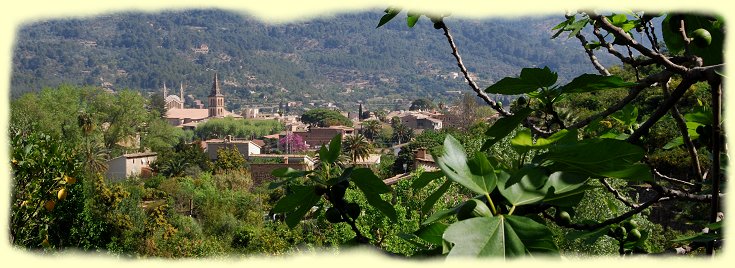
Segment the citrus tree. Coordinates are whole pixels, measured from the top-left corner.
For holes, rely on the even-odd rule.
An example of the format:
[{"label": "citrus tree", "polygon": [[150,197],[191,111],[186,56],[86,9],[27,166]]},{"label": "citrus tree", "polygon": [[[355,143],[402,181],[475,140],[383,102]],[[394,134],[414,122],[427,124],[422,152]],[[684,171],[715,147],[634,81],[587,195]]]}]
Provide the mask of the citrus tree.
[{"label": "citrus tree", "polygon": [[10,224],[10,240],[12,244],[28,248],[65,248],[76,244],[72,235],[75,230],[74,223],[82,209],[83,202],[81,182],[77,182],[83,176],[83,163],[80,157],[70,148],[56,139],[43,133],[24,131],[12,125],[10,132],[12,155],[11,163],[12,169],[12,181],[13,185]]}]

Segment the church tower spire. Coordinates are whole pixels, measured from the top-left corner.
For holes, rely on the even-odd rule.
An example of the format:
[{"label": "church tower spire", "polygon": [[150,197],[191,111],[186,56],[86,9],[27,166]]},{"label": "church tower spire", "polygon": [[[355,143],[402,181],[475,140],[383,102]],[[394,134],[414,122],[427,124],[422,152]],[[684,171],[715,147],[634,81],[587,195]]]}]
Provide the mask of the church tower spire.
[{"label": "church tower spire", "polygon": [[218,75],[219,74],[215,73],[212,86],[208,100],[209,100],[208,113],[209,117],[224,117],[224,96],[221,92],[219,85]]},{"label": "church tower spire", "polygon": [[167,90],[165,82],[163,82],[163,98],[165,99],[167,96]]}]

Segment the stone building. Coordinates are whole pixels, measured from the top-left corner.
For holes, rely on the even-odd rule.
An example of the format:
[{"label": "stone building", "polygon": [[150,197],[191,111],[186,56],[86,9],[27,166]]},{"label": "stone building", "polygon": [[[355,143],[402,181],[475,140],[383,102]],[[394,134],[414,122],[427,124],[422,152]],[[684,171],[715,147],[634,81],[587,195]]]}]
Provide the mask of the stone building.
[{"label": "stone building", "polygon": [[310,127],[307,131],[303,132],[299,132],[295,131],[291,133],[301,136],[306,143],[308,149],[317,149],[323,145],[329,143],[336,135],[341,134],[343,138],[350,135],[354,135],[355,131],[353,127],[339,126],[332,126],[330,127]]},{"label": "stone building", "polygon": [[108,180],[117,181],[129,177],[142,175],[146,173],[150,174],[150,163],[156,160],[157,153],[153,152],[125,154],[108,161],[108,168],[105,175]]}]

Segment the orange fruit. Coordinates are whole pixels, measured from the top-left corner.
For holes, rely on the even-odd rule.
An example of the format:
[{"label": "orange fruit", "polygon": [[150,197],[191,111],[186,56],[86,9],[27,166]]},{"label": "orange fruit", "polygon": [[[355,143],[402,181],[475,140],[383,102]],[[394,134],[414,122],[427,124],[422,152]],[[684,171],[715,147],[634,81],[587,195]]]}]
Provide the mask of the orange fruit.
[{"label": "orange fruit", "polygon": [[74,184],[76,181],[76,179],[72,177],[64,175],[64,179],[67,184]]},{"label": "orange fruit", "polygon": [[52,211],[54,209],[55,205],[55,201],[51,200],[47,200],[44,205],[44,206],[48,212]]}]

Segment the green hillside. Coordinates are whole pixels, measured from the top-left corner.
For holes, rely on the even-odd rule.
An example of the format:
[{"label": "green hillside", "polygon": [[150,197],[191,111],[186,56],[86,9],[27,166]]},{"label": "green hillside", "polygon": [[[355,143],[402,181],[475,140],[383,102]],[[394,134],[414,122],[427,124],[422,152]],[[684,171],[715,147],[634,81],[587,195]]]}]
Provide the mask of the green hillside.
[{"label": "green hillside", "polygon": [[[159,90],[165,82],[169,88],[177,89],[182,82],[187,93],[200,98],[207,94],[214,71],[218,72],[223,81],[222,87],[229,97],[228,109],[250,104],[276,104],[282,101],[333,102],[351,108],[358,99],[377,106],[402,107],[416,95],[442,101],[456,98],[456,90],[469,90],[461,76],[456,77],[457,69],[443,35],[423,17],[415,29],[409,29],[402,20],[395,20],[380,28],[374,28],[383,12],[379,10],[354,14],[346,14],[298,23],[271,25],[231,12],[219,10],[191,10],[159,13],[121,13],[90,18],[41,21],[25,25],[19,30],[13,58],[12,94],[15,98],[22,93],[60,84],[99,85],[107,81],[115,89],[131,88],[146,91]],[[517,72],[522,67],[549,66],[564,79],[593,70],[576,39],[550,39],[552,26],[564,19],[559,17],[541,17],[468,21],[450,17],[446,21],[451,28],[468,67],[478,78],[480,87]],[[208,53],[196,53],[192,48],[199,48],[203,43],[209,47]]]}]

